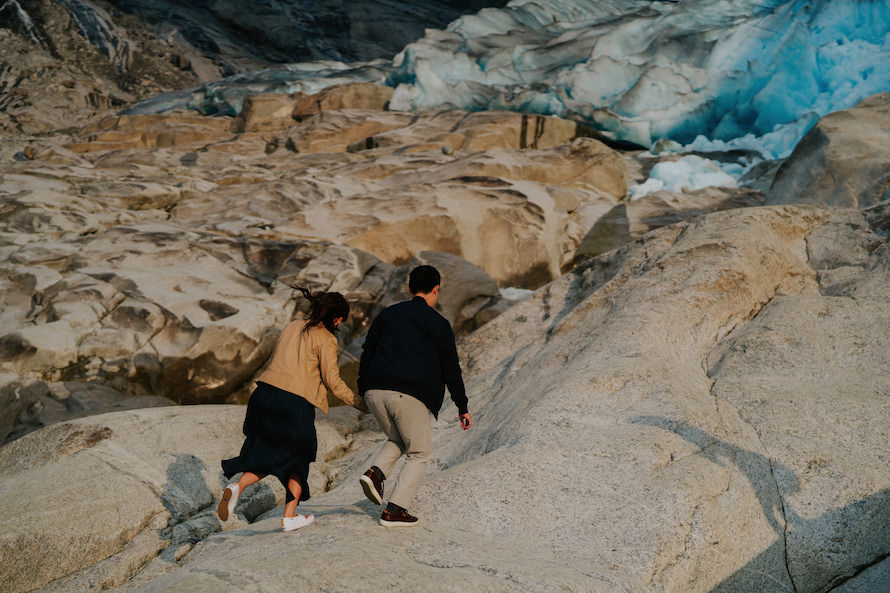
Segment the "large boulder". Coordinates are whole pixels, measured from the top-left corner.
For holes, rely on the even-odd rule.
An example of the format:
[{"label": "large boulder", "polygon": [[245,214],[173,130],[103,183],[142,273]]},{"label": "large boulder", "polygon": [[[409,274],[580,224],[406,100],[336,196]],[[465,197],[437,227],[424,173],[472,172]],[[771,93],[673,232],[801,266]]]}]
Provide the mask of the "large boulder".
[{"label": "large boulder", "polygon": [[286,128],[293,124],[292,116],[296,100],[292,95],[278,93],[265,93],[245,96],[241,110],[231,123],[231,130],[238,133],[249,132],[266,132]]},{"label": "large boulder", "polygon": [[576,259],[607,252],[644,235],[654,229],[714,211],[763,205],[766,197],[759,192],[747,189],[737,188],[707,187],[703,189],[681,192],[659,191],[626,201],[619,202],[597,220],[586,234],[574,252]]},{"label": "large boulder", "polygon": [[311,115],[327,111],[360,110],[382,111],[386,109],[388,102],[392,96],[394,88],[372,83],[353,83],[328,87],[313,95],[301,93],[296,96],[292,116],[299,121]]},{"label": "large boulder", "polygon": [[865,99],[853,108],[833,113],[823,118],[801,140],[777,173],[768,194],[770,204],[804,203],[817,205],[864,208],[890,198],[890,93],[882,93]]}]

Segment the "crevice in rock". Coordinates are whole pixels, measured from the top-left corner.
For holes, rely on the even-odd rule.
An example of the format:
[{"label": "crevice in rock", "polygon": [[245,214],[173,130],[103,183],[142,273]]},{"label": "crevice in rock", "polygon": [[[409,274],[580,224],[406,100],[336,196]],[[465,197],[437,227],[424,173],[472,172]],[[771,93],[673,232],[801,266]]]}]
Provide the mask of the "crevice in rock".
[{"label": "crevice in rock", "polygon": [[[777,295],[779,287],[777,286],[772,289],[772,295],[760,304],[754,303],[746,317],[733,321],[730,319],[719,331],[713,338],[713,343],[702,359],[702,366],[706,376],[712,380],[711,391],[713,396],[714,379],[712,375],[715,369],[717,369],[725,356],[726,350],[721,348],[721,345],[750,323],[754,322],[773,301]],[[711,355],[722,350],[720,356],[713,364],[709,363]]]},{"label": "crevice in rock", "polygon": [[[772,457],[768,455],[766,457],[769,464],[770,474],[776,489],[776,495],[780,504],[779,508],[782,514],[783,529],[781,534],[785,569],[792,587],[795,592],[798,590],[790,567],[788,553],[788,542],[787,538],[788,530],[788,525],[784,498],[781,495],[777,478],[775,475]],[[755,428],[755,432],[762,447],[764,446]]]},{"label": "crevice in rock", "polygon": [[[754,434],[768,464],[772,482],[775,487],[775,495],[779,503],[778,508],[782,516],[782,530],[781,534],[782,542],[782,550],[784,561],[785,570],[792,588],[795,593],[798,591],[795,581],[790,568],[788,553],[788,525],[786,508],[784,499],[781,494],[778,480],[775,474],[773,460],[766,447],[759,432],[755,426],[743,418],[741,414],[738,414],[738,418],[743,422],[749,426]],[[721,426],[726,430],[723,420],[722,414],[719,414],[719,399],[714,392],[716,381],[711,384],[711,394],[715,401],[718,408],[718,414],[721,422]]]},{"label": "crevice in rock", "polygon": [[[703,358],[702,365],[706,376],[711,379],[710,394],[714,400],[720,424],[726,434],[727,431],[720,408],[720,401],[715,389],[717,382],[713,377],[714,370],[718,368],[726,353],[725,348],[719,358],[714,364],[708,365],[709,355],[719,348],[720,344],[735,334],[744,327],[757,319],[774,299],[776,295],[775,289],[772,296],[751,311],[747,319],[738,320],[722,337],[716,335],[714,345]],[[768,464],[770,473],[775,490],[775,495],[779,503],[778,509],[781,513],[782,525],[781,537],[785,570],[792,588],[795,592],[798,590],[789,564],[788,525],[786,507],[775,472],[773,460],[756,426],[747,421],[741,414],[737,414],[739,420],[748,425],[754,434]]]}]

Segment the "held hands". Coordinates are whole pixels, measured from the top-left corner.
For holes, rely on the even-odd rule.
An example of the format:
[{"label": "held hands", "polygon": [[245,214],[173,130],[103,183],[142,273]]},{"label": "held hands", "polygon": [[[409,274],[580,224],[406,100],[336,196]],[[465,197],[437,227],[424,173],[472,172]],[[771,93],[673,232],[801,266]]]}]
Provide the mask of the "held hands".
[{"label": "held hands", "polygon": [[463,430],[468,430],[472,425],[472,421],[471,417],[469,413],[459,414],[459,420]]}]

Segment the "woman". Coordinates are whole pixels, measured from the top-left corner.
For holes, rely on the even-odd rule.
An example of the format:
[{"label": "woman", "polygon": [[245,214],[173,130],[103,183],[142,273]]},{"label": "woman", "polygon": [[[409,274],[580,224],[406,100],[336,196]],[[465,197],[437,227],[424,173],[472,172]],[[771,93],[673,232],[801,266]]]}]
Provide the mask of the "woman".
[{"label": "woman", "polygon": [[232,513],[238,498],[245,488],[268,475],[274,475],[285,486],[286,496],[282,526],[284,531],[290,531],[312,523],[315,516],[295,514],[297,505],[310,497],[307,480],[310,463],[316,460],[317,441],[314,420],[316,407],[328,413],[327,389],[347,404],[364,409],[361,397],[355,395],[340,377],[337,361],[337,340],[333,332],[348,318],[349,305],[341,293],[331,292],[312,294],[305,288],[297,287],[310,302],[309,319],[290,322],[282,331],[269,364],[257,380],[257,385],[248,402],[243,430],[246,437],[238,457],[222,461],[223,472],[227,478],[243,471],[238,482],[227,486],[218,507],[219,518],[225,522]]}]

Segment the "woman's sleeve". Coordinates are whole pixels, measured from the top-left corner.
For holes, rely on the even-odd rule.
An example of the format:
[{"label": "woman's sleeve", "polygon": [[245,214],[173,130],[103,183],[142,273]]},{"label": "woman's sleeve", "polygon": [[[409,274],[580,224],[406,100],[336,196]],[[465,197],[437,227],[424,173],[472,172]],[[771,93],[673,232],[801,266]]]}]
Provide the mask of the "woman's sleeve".
[{"label": "woman's sleeve", "polygon": [[322,381],[325,385],[333,394],[337,398],[351,406],[358,407],[362,405],[361,398],[357,397],[341,378],[339,372],[336,338],[322,340],[323,341],[319,355],[319,368]]}]

